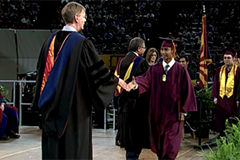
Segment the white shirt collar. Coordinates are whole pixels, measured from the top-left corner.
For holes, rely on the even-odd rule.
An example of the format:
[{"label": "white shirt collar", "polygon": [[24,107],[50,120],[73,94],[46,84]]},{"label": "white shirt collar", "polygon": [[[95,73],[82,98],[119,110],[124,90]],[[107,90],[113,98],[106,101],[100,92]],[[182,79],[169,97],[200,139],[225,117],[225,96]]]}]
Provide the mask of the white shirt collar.
[{"label": "white shirt collar", "polygon": [[132,52],[137,56],[139,56],[136,52]]},{"label": "white shirt collar", "polygon": [[[168,64],[169,66],[167,70],[169,71],[171,69],[175,62],[175,59],[173,57],[172,59]],[[162,62],[163,66],[164,69],[167,64],[164,60],[163,60],[163,64]]]},{"label": "white shirt collar", "polygon": [[76,31],[77,33],[77,31],[74,27],[66,25],[65,25],[62,30],[63,31]]}]

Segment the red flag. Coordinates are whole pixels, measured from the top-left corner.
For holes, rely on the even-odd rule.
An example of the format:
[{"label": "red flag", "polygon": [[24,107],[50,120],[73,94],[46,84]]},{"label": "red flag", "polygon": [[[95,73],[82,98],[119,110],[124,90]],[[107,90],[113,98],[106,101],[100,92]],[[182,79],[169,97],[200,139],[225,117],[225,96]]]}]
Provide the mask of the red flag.
[{"label": "red flag", "polygon": [[207,88],[208,77],[207,76],[207,65],[211,63],[212,62],[209,49],[208,48],[207,39],[206,34],[207,36],[206,29],[206,15],[203,15],[202,18],[202,24],[201,37],[201,41],[200,56],[200,60],[199,77],[199,85],[201,89],[203,88]]}]

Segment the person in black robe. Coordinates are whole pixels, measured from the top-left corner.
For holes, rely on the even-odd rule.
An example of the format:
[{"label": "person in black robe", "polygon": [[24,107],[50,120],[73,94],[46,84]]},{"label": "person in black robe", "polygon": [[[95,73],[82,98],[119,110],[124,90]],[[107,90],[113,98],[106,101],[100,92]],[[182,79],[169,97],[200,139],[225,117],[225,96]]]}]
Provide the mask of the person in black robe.
[{"label": "person in black robe", "polygon": [[[114,105],[118,110],[118,126],[118,130],[120,141],[120,146],[125,148],[126,152],[126,160],[137,160],[141,152],[142,148],[150,148],[150,134],[148,113],[149,107],[149,93],[144,94],[139,98],[135,98],[131,96],[131,93],[129,93],[124,90],[119,86],[118,86],[115,91]],[[141,75],[146,72],[149,66],[146,60],[142,57],[146,49],[144,40],[138,37],[135,37],[130,41],[129,46],[129,51],[118,63],[116,68],[115,75],[118,76],[125,81],[131,81],[131,77]]]},{"label": "person in black robe", "polygon": [[127,90],[128,91],[134,90],[132,91],[138,96],[150,90],[150,104],[149,109],[151,128],[151,148],[154,153],[156,153],[159,159],[175,159],[179,151],[182,137],[182,122],[183,122],[185,113],[192,111],[197,111],[196,100],[193,87],[191,81],[190,77],[185,67],[180,64],[174,60],[176,51],[175,44],[172,39],[164,39],[161,48],[161,54],[163,58],[163,61],[153,66],[144,74],[135,78],[133,77],[132,81],[128,83]]},{"label": "person in black robe", "polygon": [[92,159],[92,107],[103,110],[111,102],[114,91],[118,82],[118,78],[113,75],[105,66],[104,62],[99,56],[93,44],[78,32],[83,29],[86,18],[85,8],[80,4],[76,2],[69,2],[64,7],[61,12],[65,25],[61,31],[57,31],[48,38],[43,45],[39,58],[37,66],[37,79],[35,95],[32,107],[36,108],[36,107],[40,108],[42,115],[42,159]]}]

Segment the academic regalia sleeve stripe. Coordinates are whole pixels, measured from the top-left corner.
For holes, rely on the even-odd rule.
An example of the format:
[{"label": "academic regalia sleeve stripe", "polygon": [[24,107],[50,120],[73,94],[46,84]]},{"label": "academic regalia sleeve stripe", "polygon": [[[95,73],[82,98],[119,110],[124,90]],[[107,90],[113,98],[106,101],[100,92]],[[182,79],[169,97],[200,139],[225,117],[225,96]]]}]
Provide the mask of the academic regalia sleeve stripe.
[{"label": "academic regalia sleeve stripe", "polygon": [[105,68],[104,69],[98,72],[92,76],[92,77],[94,81],[100,77],[104,76],[104,75],[108,74],[108,70],[109,69]]},{"label": "academic regalia sleeve stripe", "polygon": [[104,60],[100,60],[100,61],[96,63],[90,67],[89,66],[89,70],[91,73],[95,71],[96,70],[100,70],[98,69],[105,65],[103,61]]},{"label": "academic regalia sleeve stripe", "polygon": [[98,73],[102,70],[104,70],[106,68],[105,65],[104,65],[100,66],[100,67],[96,69],[91,71],[89,69],[89,72],[91,73],[91,77],[92,76]]},{"label": "academic regalia sleeve stripe", "polygon": [[105,78],[98,80],[99,81],[95,83],[95,87],[96,89],[99,88],[100,85],[104,84],[110,80],[111,78],[111,74],[110,73],[108,74],[107,75]]}]

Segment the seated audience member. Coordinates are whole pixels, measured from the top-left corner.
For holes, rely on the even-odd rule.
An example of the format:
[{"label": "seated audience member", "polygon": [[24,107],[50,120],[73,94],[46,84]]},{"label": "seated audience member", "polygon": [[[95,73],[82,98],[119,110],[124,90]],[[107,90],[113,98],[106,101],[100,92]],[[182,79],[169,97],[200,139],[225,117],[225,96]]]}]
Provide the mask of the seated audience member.
[{"label": "seated audience member", "polygon": [[18,133],[18,126],[19,124],[17,110],[15,107],[6,105],[6,103],[3,98],[0,92],[0,126],[0,140],[8,140],[10,136],[10,138],[18,138],[21,136]]}]

